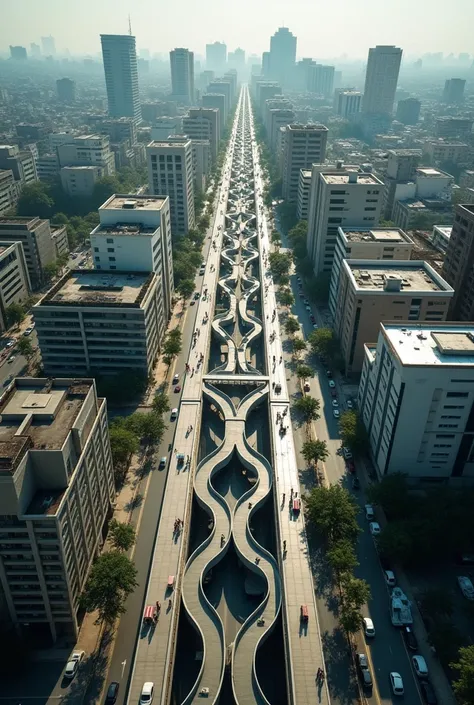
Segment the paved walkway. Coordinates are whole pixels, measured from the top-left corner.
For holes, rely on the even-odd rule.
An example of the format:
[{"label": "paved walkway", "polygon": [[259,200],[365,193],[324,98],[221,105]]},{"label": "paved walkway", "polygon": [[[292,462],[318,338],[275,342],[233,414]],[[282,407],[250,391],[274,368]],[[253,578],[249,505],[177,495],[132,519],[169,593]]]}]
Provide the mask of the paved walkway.
[{"label": "paved walkway", "polygon": [[[316,672],[319,667],[325,668],[316,607],[314,584],[309,558],[303,511],[295,512],[289,505],[291,496],[300,497],[299,479],[288,406],[289,400],[278,319],[278,315],[272,320],[277,308],[274,285],[268,266],[268,254],[270,250],[270,239],[262,196],[263,192],[262,172],[259,165],[258,149],[255,142],[253,150],[255,169],[255,187],[257,195],[258,224],[260,235],[259,242],[262,270],[262,280],[266,282],[263,302],[267,360],[270,377],[271,416],[273,429],[275,498],[278,506],[276,514],[282,560],[283,593],[284,597],[283,618],[286,639],[288,678],[291,702],[295,705],[306,703],[329,703],[329,695],[326,683],[322,685],[316,682]],[[284,436],[279,431],[280,424],[277,420],[277,414],[281,415],[288,409],[283,425],[287,427]],[[308,610],[308,622],[305,626],[300,618],[300,605],[306,605]],[[283,541],[286,541],[286,551],[283,551]],[[252,136],[254,139],[254,127],[252,121]],[[274,341],[269,342],[273,333]]]},{"label": "paved walkway", "polygon": [[[174,653],[176,646],[181,583],[188,541],[192,496],[194,465],[200,433],[202,383],[204,365],[199,363],[200,358],[207,360],[210,344],[211,324],[214,304],[224,220],[225,202],[229,182],[230,162],[235,134],[235,124],[223,170],[223,181],[220,189],[219,202],[212,233],[212,241],[207,261],[197,315],[196,342],[190,353],[189,372],[185,378],[175,437],[175,444],[169,465],[167,483],[160,522],[155,545],[145,603],[151,605],[161,601],[161,611],[156,626],[142,629],[137,646],[128,698],[130,705],[138,703],[143,682],[152,681],[155,685],[155,702],[167,703],[172,682]],[[174,528],[176,519],[181,519],[183,528],[177,533]],[[168,576],[174,576],[173,589],[168,588]],[[184,462],[178,464],[178,454],[184,455]],[[207,317],[208,323],[201,322]]]}]

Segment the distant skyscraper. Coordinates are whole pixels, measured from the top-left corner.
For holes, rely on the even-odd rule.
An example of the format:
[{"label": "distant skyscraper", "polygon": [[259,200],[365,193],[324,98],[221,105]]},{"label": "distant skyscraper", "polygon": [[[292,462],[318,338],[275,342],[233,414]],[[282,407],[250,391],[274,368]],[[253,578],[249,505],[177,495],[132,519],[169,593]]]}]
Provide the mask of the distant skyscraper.
[{"label": "distant skyscraper", "polygon": [[111,117],[129,117],[134,119],[137,124],[141,121],[141,115],[138,80],[138,74],[135,37],[128,35],[101,35],[101,42],[108,102],[108,112]]},{"label": "distant skyscraper", "polygon": [[291,79],[291,75],[295,64],[296,54],[297,38],[290,32],[288,28],[282,27],[271,37],[270,44],[270,54],[269,69],[271,78],[278,81],[283,84],[287,84]]},{"label": "distant skyscraper", "polygon": [[408,98],[404,100],[400,100],[397,105],[396,119],[406,125],[414,125],[418,122],[421,106],[421,102],[415,98]]},{"label": "distant skyscraper", "polygon": [[27,58],[27,51],[25,47],[21,46],[14,46],[10,45],[10,55],[11,59],[16,60],[26,60]]},{"label": "distant skyscraper", "polygon": [[334,87],[334,76],[335,70],[334,66],[315,64],[308,66],[308,78],[307,89],[311,92],[316,93],[328,98],[332,96]]},{"label": "distant skyscraper", "polygon": [[402,55],[402,50],[394,46],[378,46],[370,48],[369,51],[362,108],[362,113],[388,115],[392,114]]},{"label": "distant skyscraper", "polygon": [[68,78],[63,78],[56,81],[57,92],[59,100],[71,103],[75,101],[76,93],[76,85],[75,81]]},{"label": "distant skyscraper", "polygon": [[44,56],[53,56],[56,54],[55,39],[51,35],[47,37],[41,37],[42,51]]},{"label": "distant skyscraper", "polygon": [[216,72],[220,72],[225,71],[227,59],[227,47],[225,43],[221,43],[216,41],[216,42],[206,45],[206,67],[208,70],[212,70]]},{"label": "distant skyscraper", "polygon": [[39,45],[35,43],[31,43],[30,46],[31,57],[37,59],[41,57],[41,50]]},{"label": "distant skyscraper", "polygon": [[172,92],[174,98],[179,101],[190,104],[194,103],[194,53],[185,48],[176,48],[170,52],[170,57]]},{"label": "distant skyscraper", "polygon": [[451,78],[453,79],[446,80],[443,95],[443,101],[447,103],[458,103],[464,101],[464,92],[466,81],[462,79],[456,78]]}]

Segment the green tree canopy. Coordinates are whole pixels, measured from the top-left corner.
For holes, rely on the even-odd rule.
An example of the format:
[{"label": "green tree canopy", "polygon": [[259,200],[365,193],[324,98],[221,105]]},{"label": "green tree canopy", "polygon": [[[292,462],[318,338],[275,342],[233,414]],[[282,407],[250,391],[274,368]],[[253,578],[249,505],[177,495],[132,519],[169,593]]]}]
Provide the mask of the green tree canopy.
[{"label": "green tree canopy", "polygon": [[136,412],[127,418],[126,423],[127,428],[137,435],[145,443],[154,445],[159,443],[163,436],[166,426],[161,415],[153,411],[149,413]]},{"label": "green tree canopy", "polygon": [[350,540],[342,539],[333,543],[327,553],[327,557],[332,569],[338,577],[338,581],[342,573],[351,573],[359,564],[355,552],[353,544]]},{"label": "green tree canopy", "polygon": [[451,667],[458,672],[458,677],[453,686],[456,697],[460,705],[472,705],[474,702],[474,645],[465,646],[459,649],[459,659],[455,662],[451,663]]},{"label": "green tree canopy", "polygon": [[25,317],[25,313],[24,309],[22,305],[18,303],[12,303],[6,308],[5,313],[7,325],[9,327],[13,326],[17,326],[23,321]]},{"label": "green tree canopy", "polygon": [[320,401],[308,395],[305,395],[296,400],[293,404],[293,408],[299,412],[303,415],[304,419],[307,423],[318,420],[320,417],[319,411],[320,409]]},{"label": "green tree canopy", "polygon": [[169,411],[171,407],[170,408],[170,403],[168,397],[164,392],[160,392],[154,396],[152,404],[153,410],[159,414],[163,414]]},{"label": "green tree canopy", "polygon": [[338,347],[337,340],[332,329],[323,327],[312,331],[308,338],[309,342],[314,353],[330,359]]},{"label": "green tree canopy", "polygon": [[292,263],[292,259],[290,253],[274,252],[269,253],[269,262],[272,274],[277,281],[284,275],[288,276],[291,268]]},{"label": "green tree canopy", "polygon": [[168,333],[162,348],[164,359],[168,365],[171,364],[172,360],[180,353],[182,349],[181,336],[181,332],[177,327]]},{"label": "green tree canopy", "polygon": [[18,340],[17,347],[17,352],[22,355],[28,359],[33,356],[34,352],[33,345],[31,341],[28,337],[23,337]]},{"label": "green tree canopy", "polygon": [[302,449],[302,454],[308,464],[315,463],[316,465],[318,461],[324,462],[327,458],[329,454],[326,442],[323,440],[315,439],[317,440],[309,440],[304,442]]},{"label": "green tree canopy", "polygon": [[177,287],[177,290],[180,294],[184,300],[188,298],[193,294],[195,288],[194,279],[185,279],[180,281]]},{"label": "green tree canopy", "polygon": [[96,561],[92,568],[83,593],[81,597],[81,603],[84,609],[88,612],[98,611],[98,622],[104,622],[111,625],[125,610],[125,602],[129,594],[133,592],[138,583],[136,581],[137,571],[133,562],[123,553],[116,551],[104,552]]},{"label": "green tree canopy", "polygon": [[285,333],[290,336],[294,335],[300,329],[300,325],[297,319],[291,316],[289,316],[286,321],[285,324]]},{"label": "green tree canopy", "polygon": [[127,463],[132,455],[138,451],[139,447],[139,440],[137,434],[121,425],[115,420],[110,427],[110,437],[112,457],[114,465],[121,465]]},{"label": "green tree canopy", "polygon": [[306,350],[306,343],[303,339],[298,337],[295,337],[291,339],[292,352],[295,357],[298,357],[300,353]]},{"label": "green tree canopy", "polygon": [[23,186],[17,205],[17,213],[21,216],[36,216],[42,218],[48,218],[51,216],[54,202],[50,194],[50,188],[44,182],[36,181]]},{"label": "green tree canopy", "polygon": [[[370,502],[381,506],[389,519],[402,519],[410,516],[413,503],[408,491],[407,476],[401,473],[394,473],[385,476],[379,483],[375,483],[369,486],[367,492],[368,498]],[[351,417],[351,427],[353,423],[353,417]]]},{"label": "green tree canopy", "polygon": [[280,288],[277,294],[277,298],[280,304],[283,306],[289,307],[293,305],[295,301],[294,295],[292,293],[290,289],[286,288]]},{"label": "green tree canopy", "polygon": [[297,366],[296,371],[296,375],[299,379],[304,380],[315,377],[314,376],[314,370],[308,365],[301,364]]},{"label": "green tree canopy", "polygon": [[306,287],[309,298],[313,301],[323,303],[327,302],[329,297],[329,290],[331,278],[331,272],[323,272],[316,277],[312,277],[307,283]]},{"label": "green tree canopy", "polygon": [[313,489],[306,499],[306,506],[309,518],[322,535],[333,545],[337,541],[345,539],[353,542],[360,531],[357,521],[357,515],[360,509],[354,499],[346,489],[339,485],[332,485],[328,487],[317,487]]},{"label": "green tree canopy", "polygon": [[368,436],[364,425],[358,413],[353,410],[347,410],[342,413],[339,420],[339,427],[342,443],[356,453],[361,453],[365,452],[368,446]]},{"label": "green tree canopy", "polygon": [[132,525],[125,522],[119,522],[115,519],[112,519],[109,525],[108,538],[114,549],[126,552],[132,547],[136,539],[136,533],[134,528]]}]

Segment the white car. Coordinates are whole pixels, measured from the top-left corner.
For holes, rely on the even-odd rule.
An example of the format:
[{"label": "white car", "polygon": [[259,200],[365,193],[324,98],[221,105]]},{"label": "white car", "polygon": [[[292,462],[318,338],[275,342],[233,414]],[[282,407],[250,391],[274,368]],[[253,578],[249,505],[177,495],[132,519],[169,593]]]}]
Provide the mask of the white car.
[{"label": "white car", "polygon": [[336,386],[335,382],[333,381],[335,380],[330,379],[328,383],[330,388],[335,388]]},{"label": "white car", "polygon": [[390,682],[392,690],[395,695],[404,695],[404,689],[403,682],[402,678],[400,674],[396,672],[390,672]]},{"label": "white car", "polygon": [[349,410],[352,410],[353,408],[353,404],[352,400],[348,399],[350,400],[347,400],[346,405]]},{"label": "white car", "polygon": [[395,587],[396,585],[396,580],[394,572],[390,570],[385,570],[384,572],[384,576],[386,584],[390,587]]},{"label": "white car", "polygon": [[365,636],[371,638],[375,636],[375,630],[373,622],[371,618],[365,617],[367,618],[363,618],[363,625]]},{"label": "white car", "polygon": [[145,682],[142,688],[139,701],[139,705],[148,705],[152,702],[154,693],[154,682]]},{"label": "white car", "polygon": [[336,408],[337,407],[339,406],[339,403],[337,399],[333,399],[332,402],[332,406]]},{"label": "white car", "polygon": [[166,466],[167,462],[167,458],[166,456],[162,456],[159,463],[159,469],[164,469]]},{"label": "white car", "polygon": [[380,526],[378,522],[370,522],[369,526],[370,532],[372,536],[377,536],[380,534],[381,530]]},{"label": "white car", "polygon": [[423,679],[428,678],[429,673],[428,672],[428,668],[425,660],[422,656],[418,655],[414,655],[412,658],[412,664],[417,677]]},{"label": "white car", "polygon": [[373,521],[375,517],[374,507],[370,504],[366,504],[364,508],[365,510],[365,515],[367,520],[369,521]]},{"label": "white car", "polygon": [[170,419],[173,420],[174,420],[177,418],[178,414],[178,410],[177,408],[173,408],[171,411]]},{"label": "white car", "polygon": [[340,418],[340,411],[338,409],[334,408],[333,411],[333,415],[336,419]]},{"label": "white car", "polygon": [[83,650],[73,652],[71,657],[66,666],[64,674],[64,678],[72,679],[76,675],[79,665],[83,658],[85,653]]},{"label": "white car", "polygon": [[470,600],[474,600],[474,587],[472,582],[469,577],[465,576],[458,576],[457,578],[458,584],[464,597]]},{"label": "white car", "polygon": [[177,372],[173,377],[172,384],[175,385],[179,382],[179,375]]}]

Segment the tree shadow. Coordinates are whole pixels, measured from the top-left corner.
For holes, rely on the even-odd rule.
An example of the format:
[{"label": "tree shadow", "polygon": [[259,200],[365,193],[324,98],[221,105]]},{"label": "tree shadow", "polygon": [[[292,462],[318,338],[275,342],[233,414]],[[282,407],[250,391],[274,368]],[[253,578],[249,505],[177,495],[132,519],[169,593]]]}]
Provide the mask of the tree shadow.
[{"label": "tree shadow", "polygon": [[144,461],[135,471],[135,476],[139,482],[140,481],[147,476],[153,470],[154,466],[154,459],[155,461],[154,455],[149,455]]},{"label": "tree shadow", "polygon": [[144,498],[142,493],[137,493],[125,506],[126,511],[129,512],[133,511],[142,505]]},{"label": "tree shadow", "polygon": [[358,690],[356,676],[353,667],[350,648],[345,634],[340,627],[336,627],[332,632],[325,631],[322,635],[322,641],[325,658],[327,681],[331,697],[343,705],[351,705],[358,697]]}]

